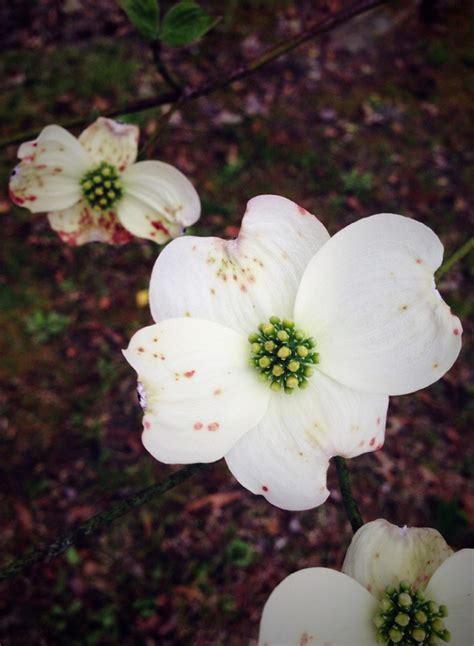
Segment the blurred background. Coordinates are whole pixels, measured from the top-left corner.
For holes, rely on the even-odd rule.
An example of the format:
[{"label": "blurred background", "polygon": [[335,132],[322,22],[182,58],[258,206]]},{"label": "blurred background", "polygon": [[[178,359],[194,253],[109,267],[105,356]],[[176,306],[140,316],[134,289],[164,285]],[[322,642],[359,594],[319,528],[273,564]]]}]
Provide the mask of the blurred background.
[{"label": "blurred background", "polygon": [[[167,90],[147,47],[114,0],[24,0],[0,6],[0,101],[1,143],[0,404],[0,541],[2,565],[34,544],[50,541],[116,500],[165,477],[175,469],[154,461],[141,445],[141,413],[135,393],[136,375],[120,355],[134,331],[152,322],[143,296],[159,246],[139,240],[121,248],[97,244],[68,248],[49,227],[46,217],[12,206],[7,197],[8,176],[16,161],[17,145],[3,145],[24,132],[33,134],[49,123],[65,124],[74,119],[94,120],[98,115]],[[307,43],[231,87],[179,107],[167,121],[165,106],[123,117],[139,125],[147,156],[174,164],[193,181],[202,199],[203,215],[193,233],[236,237],[247,199],[262,193],[277,193],[293,199],[318,215],[332,234],[356,219],[379,212],[394,212],[413,217],[432,227],[441,237],[448,257],[467,239],[472,219],[473,152],[474,20],[467,1],[391,2]],[[293,570],[318,565],[339,568],[351,537],[332,465],[329,474],[330,499],[320,509],[295,513],[277,509],[238,486],[222,461],[56,558],[0,585],[0,641],[3,646],[56,645],[255,644],[262,606],[274,586]],[[461,357],[443,380],[415,395],[391,399],[385,448],[349,462],[355,494],[366,520],[384,517],[395,524],[437,527],[454,548],[474,547],[474,469],[469,332],[473,309],[468,293],[474,266],[472,255],[455,266],[438,284],[444,298],[464,322],[465,340]],[[341,0],[231,0],[202,4],[220,23],[196,44],[180,49],[163,48],[163,59],[183,85],[194,86],[243,65],[273,43],[294,36],[312,22],[349,5]]]}]

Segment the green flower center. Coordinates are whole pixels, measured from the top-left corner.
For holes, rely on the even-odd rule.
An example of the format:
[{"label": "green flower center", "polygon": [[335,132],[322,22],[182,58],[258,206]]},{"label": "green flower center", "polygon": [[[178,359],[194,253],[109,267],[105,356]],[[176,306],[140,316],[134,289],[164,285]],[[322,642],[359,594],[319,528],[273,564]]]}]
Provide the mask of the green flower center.
[{"label": "green flower center", "polygon": [[414,590],[407,582],[401,581],[398,588],[391,586],[387,587],[380,601],[378,610],[373,622],[377,630],[377,642],[389,646],[437,646],[441,641],[450,642],[450,633],[445,627],[442,619],[448,615],[446,606],[442,605],[438,606],[435,602],[426,599],[421,590]]},{"label": "green flower center", "polygon": [[114,166],[106,162],[102,162],[97,167],[87,172],[80,181],[83,196],[92,209],[103,212],[111,209],[123,196],[123,189],[121,180],[119,174]]},{"label": "green flower center", "polygon": [[250,334],[248,338],[251,345],[251,365],[254,366],[264,380],[269,382],[270,388],[275,391],[283,390],[290,395],[297,388],[305,388],[308,384],[308,379],[313,373],[313,365],[318,363],[319,355],[314,351],[315,343],[311,337],[306,337],[302,330],[296,329],[293,321],[272,316],[267,323],[262,323],[258,328],[258,332]]}]

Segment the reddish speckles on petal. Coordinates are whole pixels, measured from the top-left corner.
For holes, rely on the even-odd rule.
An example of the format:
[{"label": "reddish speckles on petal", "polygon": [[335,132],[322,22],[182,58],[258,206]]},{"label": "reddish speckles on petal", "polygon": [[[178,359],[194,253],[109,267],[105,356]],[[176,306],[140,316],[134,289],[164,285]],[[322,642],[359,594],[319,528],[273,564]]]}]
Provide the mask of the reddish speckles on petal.
[{"label": "reddish speckles on petal", "polygon": [[133,240],[133,236],[120,224],[116,223],[112,236],[112,243],[118,245],[123,245],[128,243]]},{"label": "reddish speckles on petal", "polygon": [[374,446],[375,442],[375,437],[372,437],[370,440],[369,444],[371,445],[369,446]]},{"label": "reddish speckles on petal", "polygon": [[144,423],[143,424],[145,429],[148,430],[151,428],[151,423],[148,421],[144,421]]},{"label": "reddish speckles on petal", "polygon": [[382,448],[383,444],[384,443],[379,443],[376,448],[375,450],[380,450]]},{"label": "reddish speckles on petal", "polygon": [[416,261],[417,264],[421,264],[422,262],[423,261],[419,258],[417,258]]},{"label": "reddish speckles on petal", "polygon": [[459,330],[460,329],[456,328],[453,330],[453,334],[456,336],[460,335],[459,334]]},{"label": "reddish speckles on petal", "polygon": [[161,221],[152,221],[151,224],[154,228],[158,230],[163,232],[165,235],[169,235],[169,230],[165,227]]},{"label": "reddish speckles on petal", "polygon": [[306,215],[307,213],[306,209],[303,207],[299,205],[297,206],[298,212],[302,215]]},{"label": "reddish speckles on petal", "polygon": [[63,231],[57,231],[57,233],[61,239],[62,241],[71,246],[77,246],[77,236],[76,234]]},{"label": "reddish speckles on petal", "polygon": [[198,421],[197,423],[196,421],[193,427],[196,430],[201,430],[203,427],[203,423]]},{"label": "reddish speckles on petal", "polygon": [[31,195],[27,197],[26,196],[25,200],[31,202],[33,202],[37,200],[37,196],[33,195]]},{"label": "reddish speckles on petal", "polygon": [[187,378],[192,378],[194,375],[196,371],[195,370],[185,371],[184,376]]},{"label": "reddish speckles on petal", "polygon": [[242,284],[240,286],[240,290],[245,293],[246,292],[248,291],[246,285]]},{"label": "reddish speckles on petal", "polygon": [[208,423],[207,430],[213,432],[218,430],[220,425],[219,424],[218,422],[213,422],[209,424]]},{"label": "reddish speckles on petal", "polygon": [[9,192],[9,196],[12,201],[16,204],[19,205],[23,205],[25,201],[24,199],[18,196],[10,189]]},{"label": "reddish speckles on petal", "polygon": [[379,425],[381,421],[381,420],[380,416],[378,416],[376,421],[377,425]]},{"label": "reddish speckles on petal", "polygon": [[218,388],[214,390],[213,393],[214,396],[218,396],[218,395],[222,394],[222,390],[219,388]]},{"label": "reddish speckles on petal", "polygon": [[268,492],[269,489],[268,486],[264,485],[262,485],[262,487],[261,487],[263,492]]},{"label": "reddish speckles on petal", "polygon": [[138,350],[138,352],[143,353],[145,351],[143,347],[139,347]]}]

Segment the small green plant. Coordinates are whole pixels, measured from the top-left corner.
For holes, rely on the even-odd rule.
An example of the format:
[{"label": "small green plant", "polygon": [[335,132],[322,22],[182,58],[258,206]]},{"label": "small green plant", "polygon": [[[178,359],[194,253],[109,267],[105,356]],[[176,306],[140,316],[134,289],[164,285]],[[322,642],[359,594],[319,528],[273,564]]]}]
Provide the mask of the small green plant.
[{"label": "small green plant", "polygon": [[342,174],[342,180],[345,193],[352,193],[359,197],[364,197],[368,195],[372,189],[374,176],[371,172],[361,172],[354,168],[350,172]]},{"label": "small green plant", "polygon": [[238,538],[231,541],[227,546],[226,553],[228,559],[235,566],[244,568],[249,566],[253,562],[255,553],[252,545]]},{"label": "small green plant", "polygon": [[215,25],[217,21],[195,2],[191,0],[182,0],[171,7],[162,18],[160,23],[160,8],[157,0],[119,0],[119,3],[139,33],[146,39],[152,41],[159,41],[171,47],[181,47],[187,45],[201,37]]},{"label": "small green plant", "polygon": [[62,332],[70,323],[70,317],[64,315],[57,312],[45,312],[37,310],[26,318],[25,323],[26,330],[32,337],[35,343],[45,343],[52,337]]}]

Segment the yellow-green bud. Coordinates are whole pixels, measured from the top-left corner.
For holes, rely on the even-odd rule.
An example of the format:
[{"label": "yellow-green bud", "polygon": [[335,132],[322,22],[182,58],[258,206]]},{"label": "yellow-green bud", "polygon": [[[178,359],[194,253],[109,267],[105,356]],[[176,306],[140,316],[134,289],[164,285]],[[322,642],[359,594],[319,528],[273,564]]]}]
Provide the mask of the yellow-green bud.
[{"label": "yellow-green bud", "polygon": [[299,370],[300,364],[298,361],[293,360],[288,363],[288,370],[290,370],[292,372],[296,372]]},{"label": "yellow-green bud", "polygon": [[291,350],[287,346],[283,346],[278,350],[277,355],[279,358],[284,359],[288,358],[291,354]]},{"label": "yellow-green bud", "polygon": [[284,372],[284,368],[282,365],[278,364],[272,368],[272,374],[276,377],[280,377]]},{"label": "yellow-green bud", "polygon": [[426,632],[421,628],[416,627],[418,628],[414,628],[411,632],[411,635],[415,641],[419,642],[423,642],[426,636]]},{"label": "yellow-green bud", "polygon": [[269,358],[266,356],[264,356],[260,358],[258,362],[260,367],[262,368],[266,368],[269,367],[270,363],[271,363]]},{"label": "yellow-green bud", "polygon": [[296,377],[292,376],[291,376],[287,378],[285,383],[286,387],[292,389],[297,387],[298,385],[298,380]]},{"label": "yellow-green bud", "polygon": [[269,340],[264,343],[264,347],[266,351],[271,352],[275,349],[275,345],[274,341],[270,340]]},{"label": "yellow-green bud", "polygon": [[309,352],[309,350],[304,346],[298,346],[296,349],[296,351],[299,357],[303,358],[307,356]]},{"label": "yellow-green bud", "polygon": [[279,341],[285,342],[289,340],[289,337],[288,333],[284,330],[279,330],[277,333],[277,337]]},{"label": "yellow-green bud", "polygon": [[398,613],[396,617],[395,618],[395,622],[399,625],[403,627],[407,626],[410,622],[410,616],[405,613]]}]

